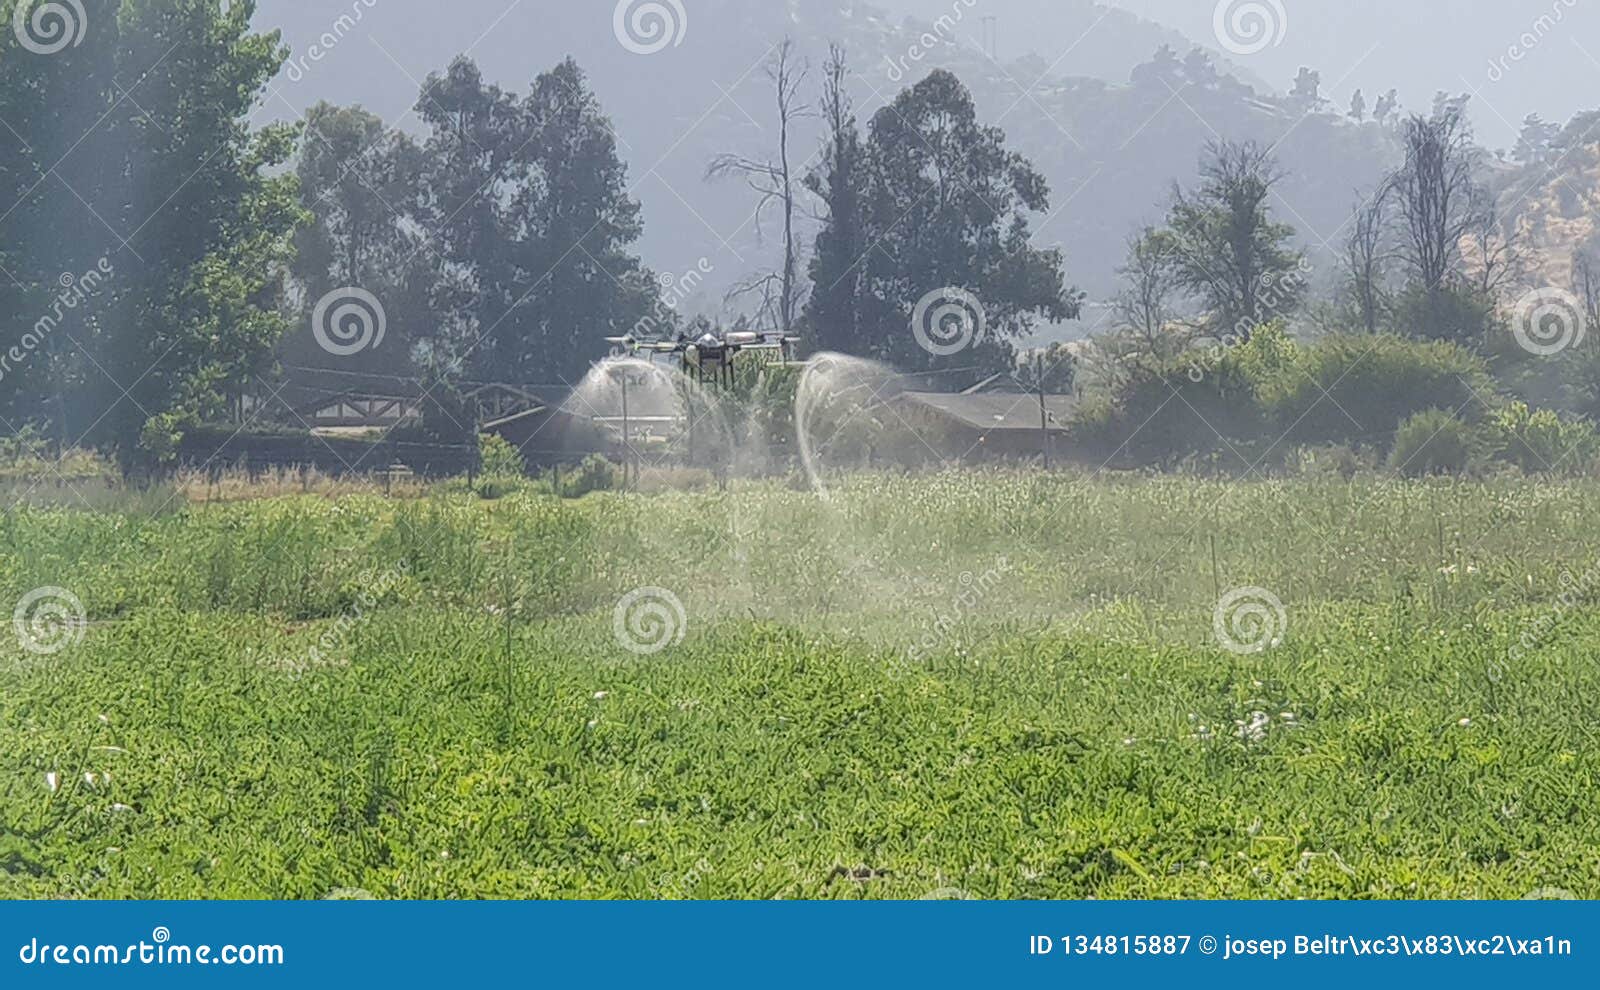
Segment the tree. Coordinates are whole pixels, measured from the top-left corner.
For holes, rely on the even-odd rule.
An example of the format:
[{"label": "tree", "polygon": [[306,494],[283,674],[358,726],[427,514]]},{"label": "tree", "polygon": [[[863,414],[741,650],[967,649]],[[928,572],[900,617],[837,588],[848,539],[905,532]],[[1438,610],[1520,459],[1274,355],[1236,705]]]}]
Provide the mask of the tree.
[{"label": "tree", "polygon": [[1582,248],[1575,252],[1572,267],[1572,282],[1575,293],[1584,307],[1587,325],[1591,333],[1600,334],[1600,243],[1590,247]]},{"label": "tree", "polygon": [[1131,72],[1130,81],[1135,87],[1151,87],[1160,93],[1170,95],[1169,91],[1178,89],[1185,80],[1184,65],[1170,45],[1162,44],[1149,61],[1135,67]]},{"label": "tree", "polygon": [[512,333],[502,336],[501,352],[512,349],[514,380],[548,382],[552,377],[575,384],[587,371],[593,359],[605,353],[604,337],[626,334],[656,306],[658,285],[631,249],[643,233],[639,203],[629,195],[626,167],[619,158],[615,134],[577,63],[569,58],[537,77],[522,107],[522,132],[528,135],[517,163],[524,182],[512,205],[509,252],[514,264],[513,311],[506,322]]},{"label": "tree", "polygon": [[554,379],[576,383],[604,350],[603,338],[627,333],[648,316],[657,297],[652,278],[629,249],[642,233],[639,204],[627,194],[626,170],[617,153],[616,139],[578,64],[569,58],[538,77],[524,99],[484,83],[476,65],[463,57],[426,81],[416,109],[432,131],[421,149],[416,207],[417,227],[434,232],[432,242],[440,256],[438,306],[444,327],[427,351],[431,362],[485,380],[543,384]]},{"label": "tree", "polygon": [[734,293],[755,292],[763,297],[763,310],[771,315],[773,329],[787,333],[793,330],[798,310],[798,255],[795,234],[796,195],[798,183],[791,166],[789,142],[796,121],[813,113],[812,109],[801,101],[799,94],[808,73],[806,63],[795,58],[793,41],[785,38],[769,62],[767,72],[775,93],[777,132],[776,155],[772,160],[763,161],[732,154],[718,155],[707,168],[707,179],[735,176],[744,177],[759,197],[756,209],[758,234],[760,229],[760,217],[769,207],[776,206],[781,212],[783,241],[781,269],[777,272],[762,274],[736,288]]},{"label": "tree", "polygon": [[1440,101],[1440,111],[1431,117],[1411,116],[1402,127],[1402,138],[1407,158],[1389,181],[1402,232],[1400,252],[1413,281],[1411,298],[1425,302],[1421,309],[1411,306],[1414,313],[1425,317],[1421,324],[1407,329],[1429,336],[1457,336],[1467,332],[1465,327],[1447,325],[1446,312],[1460,307],[1440,297],[1459,283],[1462,266],[1462,244],[1479,219],[1483,203],[1473,175],[1476,152],[1461,104],[1447,100]]},{"label": "tree", "polygon": [[1512,153],[1513,160],[1522,164],[1530,164],[1541,161],[1545,158],[1549,151],[1551,143],[1561,132],[1560,125],[1545,122],[1538,113],[1531,113],[1524,118],[1523,125]]},{"label": "tree", "polygon": [[861,187],[864,180],[864,149],[857,121],[846,87],[850,72],[844,50],[834,45],[826,68],[821,112],[828,132],[821,162],[805,179],[806,188],[822,201],[825,212],[807,271],[813,286],[805,308],[804,321],[810,342],[819,351],[862,353],[859,322],[866,245]]},{"label": "tree", "polygon": [[1367,108],[1366,101],[1362,90],[1357,89],[1352,98],[1349,113],[1350,118],[1362,123],[1365,119]]},{"label": "tree", "polygon": [[1374,119],[1381,124],[1386,124],[1390,116],[1397,112],[1399,105],[1397,90],[1391,89],[1379,98],[1374,108]]},{"label": "tree", "polygon": [[472,60],[459,56],[441,73],[430,74],[424,82],[414,111],[429,131],[418,155],[419,181],[412,210],[420,229],[427,232],[426,248],[439,259],[435,306],[441,322],[423,348],[433,366],[477,373],[481,380],[500,378],[494,371],[520,365],[511,328],[503,326],[516,297],[507,221],[501,199],[488,193],[522,182],[524,176],[515,172],[513,156],[525,142],[523,121],[513,96],[486,82]]},{"label": "tree", "polygon": [[[1028,160],[1007,148],[1001,129],[979,125],[972,96],[953,74],[937,69],[875,114],[868,129],[865,242],[868,246],[861,323],[867,352],[902,367],[935,368],[957,361],[1003,371],[1013,366],[1013,341],[1029,333],[1038,319],[1063,320],[1076,317],[1083,296],[1064,287],[1062,252],[1032,246],[1028,215],[1048,211],[1048,185]],[[938,354],[918,342],[914,317],[938,311],[927,305],[952,288],[962,293],[961,302],[980,311],[968,314],[957,352]]]},{"label": "tree", "polygon": [[1128,358],[1149,357],[1160,361],[1169,358],[1187,344],[1187,335],[1175,330],[1175,298],[1178,292],[1174,263],[1176,249],[1171,233],[1153,228],[1146,228],[1129,241],[1127,258],[1118,271],[1126,284],[1114,303],[1119,325],[1132,347],[1126,348]]},{"label": "tree", "polygon": [[[115,272],[65,330],[44,344],[56,432],[66,442],[88,442],[114,453],[125,470],[141,470],[174,445],[186,424],[221,415],[263,364],[287,325],[278,312],[292,229],[302,216],[294,203],[295,178],[280,171],[293,151],[291,127],[250,128],[249,119],[286,56],[277,35],[251,33],[252,0],[221,5],[205,0],[125,0],[101,3],[86,25],[83,43],[45,56],[23,48],[16,32],[0,31],[0,114],[22,142],[0,156],[0,183],[18,195],[0,228],[28,314],[60,293],[60,275],[88,272],[101,257]],[[0,0],[0,18],[11,25],[18,3]],[[32,328],[27,315],[7,318],[9,329]]]},{"label": "tree", "polygon": [[1183,75],[1190,84],[1203,88],[1213,88],[1220,80],[1220,74],[1214,63],[1212,55],[1203,48],[1193,47],[1183,61]]},{"label": "tree", "polygon": [[1294,228],[1272,221],[1268,200],[1282,175],[1268,150],[1249,142],[1241,144],[1224,141],[1209,143],[1201,165],[1201,184],[1192,193],[1175,186],[1168,221],[1177,285],[1202,304],[1208,313],[1201,330],[1218,339],[1231,334],[1246,342],[1256,327],[1296,306],[1304,288],[1292,274],[1302,265],[1302,256],[1288,245]]},{"label": "tree", "polygon": [[1386,237],[1388,188],[1384,186],[1375,194],[1362,200],[1354,209],[1350,235],[1346,239],[1344,260],[1347,292],[1362,327],[1369,334],[1377,333],[1386,301],[1385,276],[1390,254]]},{"label": "tree", "polygon": [[1290,102],[1305,113],[1315,112],[1325,102],[1320,95],[1321,73],[1301,66],[1290,93]]},{"label": "tree", "polygon": [[[411,343],[434,331],[432,249],[413,230],[415,217],[410,214],[418,181],[415,145],[365,109],[320,103],[308,111],[297,173],[302,207],[312,219],[296,233],[293,271],[301,299],[300,331],[285,341],[281,353],[296,367],[337,365],[338,372],[363,371],[401,375],[411,370]],[[311,324],[318,304],[329,292],[353,286],[371,294],[383,309],[388,330],[379,345],[348,355],[330,355],[317,341]]]},{"label": "tree", "polygon": [[1515,221],[1502,218],[1495,194],[1479,186],[1469,212],[1471,222],[1468,234],[1469,266],[1475,290],[1484,297],[1495,298],[1509,284],[1524,275],[1525,261]]}]

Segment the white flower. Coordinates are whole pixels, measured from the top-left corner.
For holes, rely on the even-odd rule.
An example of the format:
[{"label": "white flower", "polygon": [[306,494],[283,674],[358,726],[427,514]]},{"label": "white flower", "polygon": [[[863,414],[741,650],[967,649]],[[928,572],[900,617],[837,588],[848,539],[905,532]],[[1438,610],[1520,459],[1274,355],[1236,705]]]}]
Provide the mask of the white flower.
[{"label": "white flower", "polygon": [[1235,721],[1236,733],[1239,738],[1251,742],[1260,742],[1266,738],[1268,729],[1271,723],[1271,718],[1262,711],[1252,712],[1248,721]]},{"label": "white flower", "polygon": [[598,701],[603,700],[608,697],[608,691],[598,691],[593,694],[593,699]]},{"label": "white flower", "polygon": [[44,773],[45,781],[48,790],[52,793],[58,792],[60,784],[60,778],[58,773],[54,771]]}]

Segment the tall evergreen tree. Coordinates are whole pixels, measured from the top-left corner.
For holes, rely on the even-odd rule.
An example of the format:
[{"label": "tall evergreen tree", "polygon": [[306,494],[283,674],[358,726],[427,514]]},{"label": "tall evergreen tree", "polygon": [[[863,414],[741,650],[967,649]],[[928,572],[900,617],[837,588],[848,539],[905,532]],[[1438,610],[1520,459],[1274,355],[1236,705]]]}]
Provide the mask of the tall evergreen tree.
[{"label": "tall evergreen tree", "polygon": [[[171,446],[185,423],[223,414],[287,327],[278,310],[291,230],[301,215],[294,204],[294,177],[278,172],[292,152],[292,129],[278,126],[253,131],[247,120],[286,55],[276,34],[252,34],[253,0],[223,6],[202,0],[92,0],[85,4],[81,42],[54,49],[23,45],[24,31],[0,31],[0,112],[19,140],[0,154],[0,188],[16,193],[16,207],[0,221],[0,240],[16,268],[10,285],[17,302],[1,319],[7,344],[23,341],[58,296],[66,278],[104,263],[115,272],[36,349],[48,359],[28,376],[27,392],[53,394],[56,401],[31,406],[26,396],[12,395],[12,411],[40,409],[64,442],[89,442],[111,450],[130,468]],[[12,25],[18,0],[0,0],[0,21]]]},{"label": "tall evergreen tree", "polygon": [[652,279],[630,249],[642,232],[639,204],[630,197],[614,134],[580,68],[570,58],[537,78],[523,100],[484,82],[475,64],[460,57],[442,75],[429,76],[416,109],[432,130],[421,152],[417,221],[442,257],[440,307],[447,328],[429,353],[477,379],[531,383],[575,382],[605,350],[603,337],[625,333],[649,313],[656,294]]},{"label": "tall evergreen tree", "polygon": [[516,268],[516,310],[508,322],[513,334],[503,337],[514,374],[522,381],[579,381],[595,358],[605,353],[604,337],[625,334],[650,312],[658,289],[631,247],[643,233],[639,203],[628,194],[626,168],[618,155],[615,135],[580,67],[570,58],[538,77],[522,107],[526,135],[525,182],[513,205],[512,254]]}]

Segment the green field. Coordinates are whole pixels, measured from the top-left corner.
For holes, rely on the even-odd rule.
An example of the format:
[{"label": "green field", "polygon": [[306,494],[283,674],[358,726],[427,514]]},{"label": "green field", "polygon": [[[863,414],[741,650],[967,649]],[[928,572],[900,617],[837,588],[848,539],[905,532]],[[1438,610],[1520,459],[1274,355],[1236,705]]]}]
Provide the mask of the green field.
[{"label": "green field", "polygon": [[[1326,480],[1224,482],[1174,478],[948,474],[854,479],[827,500],[772,483],[715,492],[554,497],[296,498],[125,512],[25,508],[0,516],[0,587],[6,607],[41,587],[70,590],[90,622],[50,654],[7,632],[0,640],[0,897],[583,897],[740,898],[1509,897],[1600,894],[1599,612],[1588,600],[1600,552],[1600,482]],[[1219,595],[1242,586],[1271,590],[1288,614],[1277,645],[1247,656],[1224,649],[1212,626]],[[630,652],[614,625],[619,599],[646,586],[672,591],[685,612],[625,633],[664,635],[659,653]]]}]

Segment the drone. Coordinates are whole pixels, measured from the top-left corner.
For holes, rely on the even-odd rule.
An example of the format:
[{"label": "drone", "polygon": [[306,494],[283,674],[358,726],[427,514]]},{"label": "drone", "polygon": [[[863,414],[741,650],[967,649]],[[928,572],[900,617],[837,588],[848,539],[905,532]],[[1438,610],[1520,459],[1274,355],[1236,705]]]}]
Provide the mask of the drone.
[{"label": "drone", "polygon": [[735,331],[723,333],[708,332],[692,338],[681,331],[671,338],[640,339],[631,335],[606,338],[619,352],[638,354],[679,354],[684,372],[703,384],[734,385],[735,358],[742,353],[776,352],[778,363],[787,363],[792,357],[793,346],[802,338],[777,331]]}]

